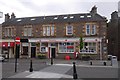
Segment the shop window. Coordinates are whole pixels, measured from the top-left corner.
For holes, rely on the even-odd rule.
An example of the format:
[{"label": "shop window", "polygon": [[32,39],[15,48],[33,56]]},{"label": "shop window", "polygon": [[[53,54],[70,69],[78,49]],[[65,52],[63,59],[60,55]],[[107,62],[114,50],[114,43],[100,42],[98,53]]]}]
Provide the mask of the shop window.
[{"label": "shop window", "polygon": [[74,51],[74,43],[66,42],[68,43],[59,43],[59,53],[73,53]]},{"label": "shop window", "polygon": [[83,46],[83,49],[79,51],[82,53],[96,53],[96,47],[97,47],[96,43],[92,42],[85,42]]}]

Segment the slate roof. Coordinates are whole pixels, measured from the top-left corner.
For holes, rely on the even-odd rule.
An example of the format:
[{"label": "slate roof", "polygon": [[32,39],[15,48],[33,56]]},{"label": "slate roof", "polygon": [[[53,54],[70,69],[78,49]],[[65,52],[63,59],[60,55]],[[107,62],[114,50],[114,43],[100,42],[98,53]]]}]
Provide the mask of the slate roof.
[{"label": "slate roof", "polygon": [[98,14],[94,14],[94,15],[90,13],[83,13],[81,14],[71,14],[59,15],[45,16],[31,17],[16,18],[7,20],[7,21],[2,23],[3,26],[8,26],[12,25],[10,26],[15,25],[25,25],[29,24],[27,25],[41,24],[57,23],[61,23],[68,22],[72,23],[75,22],[81,22],[88,21],[86,22],[93,21],[106,21],[107,19],[106,18],[101,16]]}]

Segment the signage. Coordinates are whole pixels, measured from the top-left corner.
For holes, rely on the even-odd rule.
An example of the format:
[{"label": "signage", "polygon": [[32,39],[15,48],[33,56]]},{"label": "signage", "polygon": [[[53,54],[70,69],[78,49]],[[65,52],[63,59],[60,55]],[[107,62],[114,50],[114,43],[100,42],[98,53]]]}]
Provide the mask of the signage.
[{"label": "signage", "polygon": [[16,44],[20,44],[20,37],[16,37],[15,40]]}]

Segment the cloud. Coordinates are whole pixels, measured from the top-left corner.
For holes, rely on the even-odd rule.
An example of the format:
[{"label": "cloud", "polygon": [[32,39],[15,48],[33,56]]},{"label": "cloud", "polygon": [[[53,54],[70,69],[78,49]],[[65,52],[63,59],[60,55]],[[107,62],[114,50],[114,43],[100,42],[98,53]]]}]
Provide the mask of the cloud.
[{"label": "cloud", "polygon": [[[17,17],[28,17],[35,16],[52,15],[69,14],[82,13],[86,13],[86,12],[88,13],[95,4],[98,8],[98,13],[100,13],[100,14],[109,18],[110,18],[110,14],[115,10],[117,10],[117,4],[118,0],[90,0],[91,1],[85,0],[0,0],[0,5],[1,5],[0,9],[4,14],[9,13],[11,14],[13,12],[15,13]],[[0,21],[1,23],[1,18]]]}]

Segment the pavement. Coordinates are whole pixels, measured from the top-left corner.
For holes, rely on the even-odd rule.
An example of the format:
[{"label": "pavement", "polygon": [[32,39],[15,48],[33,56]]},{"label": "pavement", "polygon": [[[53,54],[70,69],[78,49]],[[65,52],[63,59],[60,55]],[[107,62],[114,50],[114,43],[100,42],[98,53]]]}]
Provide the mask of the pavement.
[{"label": "pavement", "polygon": [[[111,66],[111,62],[109,61],[101,61],[97,60],[93,61],[92,60],[92,65],[90,65],[90,63],[91,61],[87,61],[73,60],[68,60],[54,59],[53,62],[55,64],[51,65],[50,62],[52,62],[48,59],[43,60],[45,59],[41,60],[42,61],[37,60],[35,61],[37,65],[40,62],[45,64],[43,65],[48,65],[44,67],[43,67],[38,70],[34,70],[33,72],[29,72],[28,70],[25,70],[21,72],[15,74],[11,76],[10,76],[6,79],[4,80],[10,79],[8,80],[12,79],[11,80],[17,79],[17,80],[21,79],[22,80],[33,79],[37,80],[38,79],[45,80],[43,79],[48,80],[48,79],[55,80],[53,79],[58,80],[65,80],[63,79],[68,80],[66,79],[71,80],[73,80],[73,62],[76,62],[76,66],[79,80],[84,80],[90,78],[116,78],[114,79],[118,78],[118,65],[114,66]],[[103,64],[103,62],[106,62],[106,65]],[[20,60],[22,61],[23,64],[24,62],[24,60]]]}]

